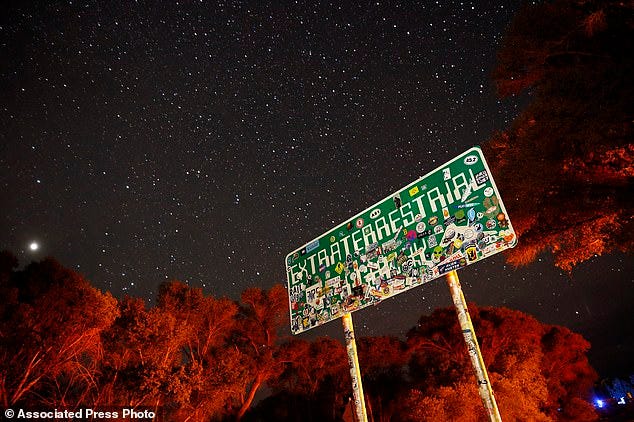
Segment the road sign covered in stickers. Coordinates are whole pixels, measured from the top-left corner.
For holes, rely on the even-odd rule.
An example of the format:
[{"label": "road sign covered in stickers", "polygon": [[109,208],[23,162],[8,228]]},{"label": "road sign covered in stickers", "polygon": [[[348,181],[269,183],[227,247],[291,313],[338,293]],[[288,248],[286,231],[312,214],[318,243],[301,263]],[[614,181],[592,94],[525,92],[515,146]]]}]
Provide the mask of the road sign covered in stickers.
[{"label": "road sign covered in stickers", "polygon": [[506,211],[480,148],[474,147],[308,243],[291,252],[286,258],[287,278],[289,292],[291,331],[297,334],[367,306],[376,304],[385,299],[483,259],[501,251],[515,246],[517,239]]}]

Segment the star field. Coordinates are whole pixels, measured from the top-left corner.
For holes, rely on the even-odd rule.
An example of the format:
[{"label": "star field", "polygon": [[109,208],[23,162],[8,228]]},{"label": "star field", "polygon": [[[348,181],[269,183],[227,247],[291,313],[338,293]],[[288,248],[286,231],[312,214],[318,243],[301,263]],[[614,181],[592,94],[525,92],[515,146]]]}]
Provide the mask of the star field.
[{"label": "star field", "polygon": [[[379,2],[361,4],[337,3],[195,2],[147,5],[135,2],[117,6],[108,3],[88,2],[22,3],[7,10],[0,19],[1,88],[0,181],[2,200],[0,247],[14,251],[23,263],[49,255],[86,276],[95,286],[119,297],[127,294],[146,298],[151,303],[161,281],[179,279],[215,295],[237,298],[244,288],[285,282],[284,255],[474,145],[485,142],[494,132],[504,130],[521,110],[525,98],[497,99],[491,76],[498,44],[518,5],[513,2]],[[542,320],[581,329],[583,319],[596,316],[601,305],[563,299],[589,280],[580,269],[571,278],[554,269],[549,258],[517,271],[505,265],[501,256],[461,273],[467,298],[483,305],[505,305],[533,313]],[[423,312],[451,304],[443,281],[437,281],[373,309],[355,314],[360,335],[403,334]],[[618,287],[633,295],[632,262],[623,256],[612,256],[584,264],[592,273],[605,266]],[[336,335],[341,328],[335,323],[314,331]],[[616,314],[605,309],[605,321]]]}]

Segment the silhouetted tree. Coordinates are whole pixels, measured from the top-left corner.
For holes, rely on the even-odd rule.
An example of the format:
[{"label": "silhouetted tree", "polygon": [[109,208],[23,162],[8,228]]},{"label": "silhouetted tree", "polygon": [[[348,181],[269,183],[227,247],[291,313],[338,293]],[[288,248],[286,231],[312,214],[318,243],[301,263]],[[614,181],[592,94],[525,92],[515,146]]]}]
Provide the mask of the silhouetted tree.
[{"label": "silhouetted tree", "polygon": [[509,130],[496,136],[485,145],[485,152],[519,237],[518,247],[508,252],[509,260],[516,265],[529,263],[543,250],[553,251],[556,265],[569,272],[575,265],[594,256],[616,250],[631,251],[634,244],[634,182],[634,147],[633,138],[634,92],[632,76],[634,72],[634,7],[630,2],[604,1],[557,0],[527,5],[518,13],[504,38],[498,57],[498,66],[494,75],[501,95],[518,94],[524,90],[530,90],[529,104]]},{"label": "silhouetted tree", "polygon": [[394,337],[384,336],[380,337],[363,337],[358,339],[357,343],[367,409],[372,420],[376,422],[393,420],[393,407],[403,394],[407,392],[407,387],[409,383],[407,366],[409,359],[409,350],[404,342]]},{"label": "silhouetted tree", "polygon": [[298,339],[294,339],[282,344],[276,357],[282,366],[281,372],[268,383],[273,393],[271,398],[253,413],[263,420],[314,421],[332,421],[339,420],[351,391],[350,377],[345,348],[339,341],[328,338],[319,338],[311,342]]}]

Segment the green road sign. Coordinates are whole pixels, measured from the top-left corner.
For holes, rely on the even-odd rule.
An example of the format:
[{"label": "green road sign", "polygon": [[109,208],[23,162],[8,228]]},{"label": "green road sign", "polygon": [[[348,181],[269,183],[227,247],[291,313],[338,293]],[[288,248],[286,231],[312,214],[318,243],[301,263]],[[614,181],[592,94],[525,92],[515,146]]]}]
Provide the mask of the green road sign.
[{"label": "green road sign", "polygon": [[291,332],[297,334],[340,317],[345,313],[355,311],[378,302],[483,259],[508,248],[515,246],[517,239],[486,162],[479,147],[474,147],[289,254],[285,262],[290,304]]}]

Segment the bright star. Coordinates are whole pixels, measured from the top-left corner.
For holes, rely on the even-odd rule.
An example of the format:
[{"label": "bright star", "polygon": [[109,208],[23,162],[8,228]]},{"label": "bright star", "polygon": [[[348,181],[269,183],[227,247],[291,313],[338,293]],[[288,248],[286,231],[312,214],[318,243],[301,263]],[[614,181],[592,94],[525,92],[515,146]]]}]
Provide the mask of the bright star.
[{"label": "bright star", "polygon": [[36,241],[30,243],[29,248],[32,251],[37,251],[39,249],[39,245]]}]

